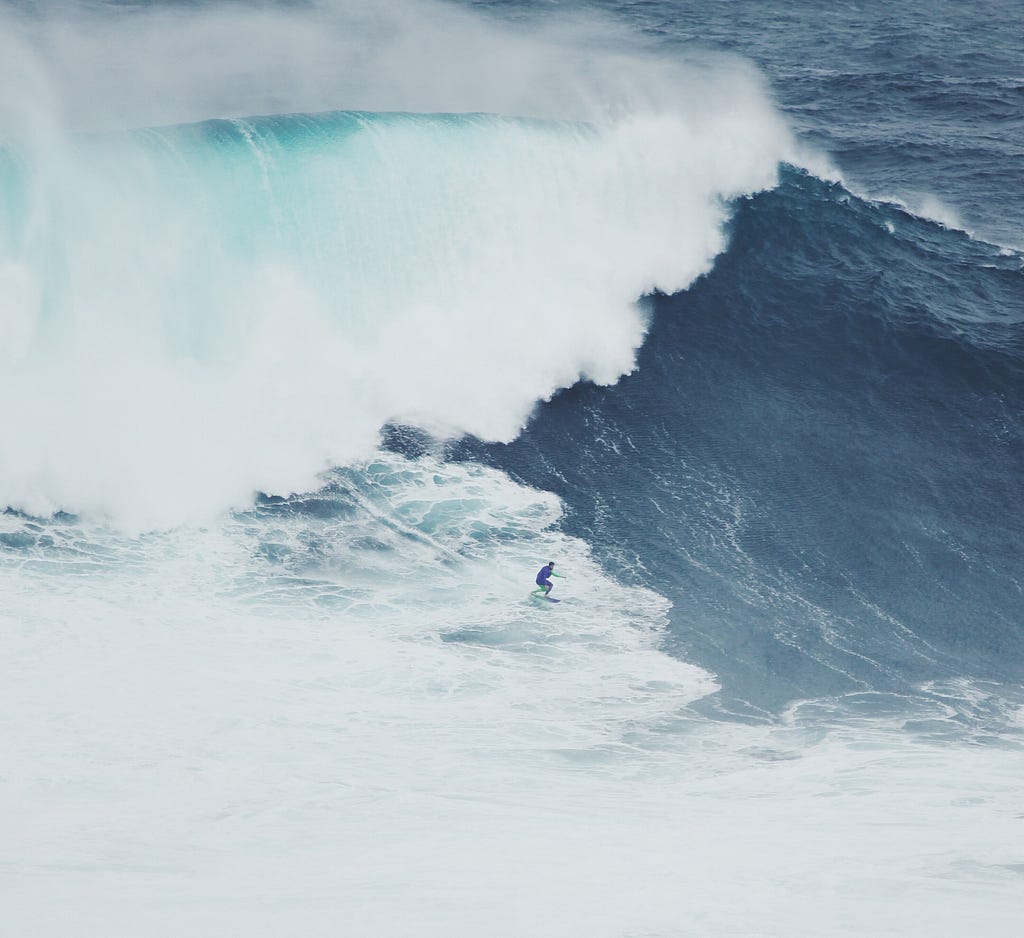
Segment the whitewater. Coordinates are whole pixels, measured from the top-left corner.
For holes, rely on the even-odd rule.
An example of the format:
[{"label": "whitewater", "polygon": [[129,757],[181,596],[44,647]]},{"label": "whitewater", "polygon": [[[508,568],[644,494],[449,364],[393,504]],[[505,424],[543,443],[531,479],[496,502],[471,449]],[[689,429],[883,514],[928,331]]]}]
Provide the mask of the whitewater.
[{"label": "whitewater", "polygon": [[[635,115],[605,128],[539,123],[489,116],[340,114],[208,123],[72,143],[44,178],[27,178],[14,156],[3,185],[28,203],[8,221],[5,290],[8,301],[6,391],[39,386],[15,418],[16,449],[4,459],[7,503],[36,512],[84,510],[150,527],[245,504],[256,491],[284,493],[312,488],[317,471],[370,454],[385,423],[401,422],[444,433],[508,441],[521,430],[534,403],[583,378],[605,383],[630,370],[646,326],[636,298],[654,288],[675,293],[704,271],[723,246],[724,199],[774,182],[773,145],[750,152],[740,114],[702,129],[670,117]],[[664,161],[651,153],[682,151],[689,157]],[[706,133],[711,146],[691,146]]]},{"label": "whitewater", "polygon": [[[1024,705],[1020,608],[1021,258],[1006,217],[985,223],[974,200],[929,192],[874,158],[836,167],[832,143],[781,70],[720,38],[744,33],[728,16],[677,4],[461,4],[402,1],[383,4],[7,4],[0,12],[0,588],[0,776],[2,933],[14,935],[1015,935],[1024,868],[1019,838]],[[557,560],[559,606],[530,602],[536,568]]]}]

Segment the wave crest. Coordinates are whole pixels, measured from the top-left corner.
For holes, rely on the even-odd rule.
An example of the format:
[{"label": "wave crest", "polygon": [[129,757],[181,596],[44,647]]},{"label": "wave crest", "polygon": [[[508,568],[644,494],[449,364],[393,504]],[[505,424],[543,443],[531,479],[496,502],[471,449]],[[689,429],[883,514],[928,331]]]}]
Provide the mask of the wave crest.
[{"label": "wave crest", "polygon": [[[642,107],[587,122],[511,118],[494,115],[343,112],[223,120],[134,131],[48,136],[46,146],[12,145],[0,165],[0,185],[16,208],[0,225],[0,335],[11,335],[0,392],[21,404],[11,414],[0,473],[0,501],[38,514],[64,508],[147,526],[174,524],[248,502],[254,491],[286,493],[311,487],[322,469],[366,457],[387,422],[411,423],[442,437],[471,433],[488,440],[509,441],[523,428],[535,403],[582,379],[609,384],[631,370],[648,324],[635,300],[650,291],[678,292],[707,270],[724,246],[728,199],[774,185],[779,162],[790,152],[791,138],[749,71],[726,63],[701,87],[676,85],[680,107]],[[726,108],[693,103],[704,93],[733,102]]]}]

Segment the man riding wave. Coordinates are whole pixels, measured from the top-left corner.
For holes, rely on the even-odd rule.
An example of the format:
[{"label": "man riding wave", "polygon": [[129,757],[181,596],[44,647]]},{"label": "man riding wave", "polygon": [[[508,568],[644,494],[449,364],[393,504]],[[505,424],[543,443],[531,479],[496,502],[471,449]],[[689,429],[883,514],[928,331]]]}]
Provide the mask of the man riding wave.
[{"label": "man riding wave", "polygon": [[561,575],[554,573],[555,561],[549,561],[546,565],[541,568],[536,577],[535,582],[540,589],[534,590],[534,595],[538,595],[543,591],[546,598],[554,586],[550,577],[557,577],[562,578]]}]

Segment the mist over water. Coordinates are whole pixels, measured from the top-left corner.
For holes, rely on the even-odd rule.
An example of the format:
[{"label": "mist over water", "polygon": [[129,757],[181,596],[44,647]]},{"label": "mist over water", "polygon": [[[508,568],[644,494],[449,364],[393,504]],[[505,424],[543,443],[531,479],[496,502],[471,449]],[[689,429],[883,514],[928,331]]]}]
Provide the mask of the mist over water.
[{"label": "mist over water", "polygon": [[427,0],[400,0],[370,7],[347,0],[302,4],[173,3],[135,6],[50,3],[27,9],[4,7],[4,66],[12,80],[33,79],[22,94],[7,90],[4,136],[19,128],[10,116],[45,111],[60,128],[91,130],[187,123],[213,118],[337,110],[441,112],[483,112],[550,119],[590,120],[642,111],[680,110],[694,119],[721,120],[725,104],[736,119],[744,115],[774,120],[765,110],[766,89],[762,76],[743,58],[694,50],[684,58],[665,54],[625,23],[593,10],[563,8],[550,16],[520,18],[502,11]]}]

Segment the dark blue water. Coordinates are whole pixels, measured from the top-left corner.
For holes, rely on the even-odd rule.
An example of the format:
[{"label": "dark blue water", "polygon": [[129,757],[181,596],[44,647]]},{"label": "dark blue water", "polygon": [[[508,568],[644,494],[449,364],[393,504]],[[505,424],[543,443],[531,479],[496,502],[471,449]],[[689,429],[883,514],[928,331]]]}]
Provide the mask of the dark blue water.
[{"label": "dark blue water", "polygon": [[[730,249],[711,273],[685,294],[653,299],[654,324],[635,373],[612,388],[577,386],[541,408],[527,432],[515,444],[470,449],[533,485],[557,492],[569,506],[566,529],[589,540],[603,561],[626,582],[649,585],[673,600],[672,637],[678,652],[709,667],[723,678],[729,703],[773,710],[793,698],[874,690],[913,694],[923,681],[964,677],[1018,683],[1024,675],[1021,472],[1024,462],[1024,366],[1022,362],[1024,279],[1017,260],[925,221],[853,200],[841,189],[790,170],[780,188],[739,204]],[[1019,312],[973,323],[970,311],[982,298],[994,308]]]},{"label": "dark blue water", "polygon": [[[584,7],[602,9],[644,31],[656,44],[680,52],[709,48],[735,53],[756,64],[767,77],[775,97],[798,133],[830,154],[846,176],[873,197],[897,197],[915,206],[929,207],[933,197],[967,228],[995,241],[1021,246],[1024,236],[1024,11],[1014,0],[986,0],[967,4],[943,0],[913,0],[897,4],[871,2],[823,4],[806,0],[770,4],[755,0],[640,0],[633,2],[598,1]],[[535,9],[562,9],[573,4],[530,4]]]},{"label": "dark blue water", "polygon": [[[1014,699],[1024,678],[1024,272],[1020,254],[984,242],[1020,243],[1024,161],[1024,32],[1016,4],[789,5],[649,3],[603,5],[672,46],[707,45],[742,53],[763,67],[780,102],[805,138],[831,152],[850,188],[788,169],[779,188],[737,204],[729,249],[707,276],[682,295],[652,297],[653,326],[635,373],[611,389],[579,385],[539,408],[526,434],[508,447],[464,443],[455,454],[483,459],[538,487],[558,492],[568,506],[565,529],[588,540],[603,563],[625,582],[648,585],[672,599],[672,647],[718,674],[724,689],[710,705],[730,714],[774,713],[795,698],[871,694],[926,695],[964,678]],[[922,218],[871,192],[913,204],[927,191],[952,210],[977,238]]]}]

